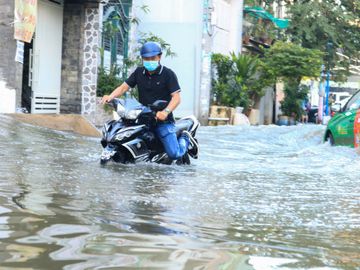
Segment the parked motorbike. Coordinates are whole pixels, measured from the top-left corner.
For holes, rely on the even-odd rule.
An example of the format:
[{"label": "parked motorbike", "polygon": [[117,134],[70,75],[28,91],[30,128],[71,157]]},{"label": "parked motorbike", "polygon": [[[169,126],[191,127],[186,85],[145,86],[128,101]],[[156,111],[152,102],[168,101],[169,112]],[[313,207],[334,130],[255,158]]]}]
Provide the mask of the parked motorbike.
[{"label": "parked motorbike", "polygon": [[[157,123],[156,116],[156,112],[161,111],[168,105],[168,101],[159,100],[148,106],[144,106],[133,98],[127,98],[125,99],[113,99],[109,104],[115,110],[116,119],[106,122],[103,127],[101,143],[104,148],[101,157],[100,162],[103,166],[111,160],[120,163],[133,163],[141,161],[152,162],[171,165],[174,161],[170,159],[165,152],[161,142],[154,133],[153,130]],[[184,130],[189,131],[195,139],[196,132],[200,124],[194,116],[179,119],[175,124],[177,137],[179,137]],[[190,164],[190,157],[187,152],[182,158],[176,161],[177,164]]]}]

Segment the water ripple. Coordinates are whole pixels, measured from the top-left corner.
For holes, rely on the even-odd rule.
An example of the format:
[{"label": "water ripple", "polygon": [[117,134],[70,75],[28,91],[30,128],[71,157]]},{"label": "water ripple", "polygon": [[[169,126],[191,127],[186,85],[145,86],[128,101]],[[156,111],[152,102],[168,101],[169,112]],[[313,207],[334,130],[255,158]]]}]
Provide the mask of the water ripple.
[{"label": "water ripple", "polygon": [[201,146],[200,158],[190,166],[167,166],[150,164],[126,165],[111,164],[103,169],[99,164],[100,144],[96,139],[21,124],[5,116],[0,116],[0,223],[1,267],[5,269],[17,269],[25,267],[35,269],[115,269],[119,268],[210,269],[360,269],[360,184],[356,172],[360,170],[360,159],[353,149],[342,147],[331,147],[322,141],[324,127],[313,125],[290,127],[265,126],[253,127],[202,127],[198,133]]}]

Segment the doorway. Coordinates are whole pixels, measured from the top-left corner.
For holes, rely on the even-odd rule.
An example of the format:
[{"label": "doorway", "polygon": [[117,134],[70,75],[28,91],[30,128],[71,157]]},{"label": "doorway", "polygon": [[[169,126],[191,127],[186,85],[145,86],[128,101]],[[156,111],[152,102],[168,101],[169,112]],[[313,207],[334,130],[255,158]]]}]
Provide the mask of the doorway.
[{"label": "doorway", "polygon": [[33,45],[33,41],[32,39],[31,43],[24,43],[24,60],[23,65],[22,86],[22,90],[21,107],[26,109],[27,112],[31,112],[31,108],[32,86],[32,55]]},{"label": "doorway", "polygon": [[31,113],[60,113],[60,107],[61,75],[62,51],[63,17],[63,2],[58,0],[39,0],[38,5],[37,22],[35,35],[33,45],[32,54],[33,66],[31,74],[30,72],[31,84],[30,89],[25,90],[26,94],[23,100],[28,101],[29,91],[31,92],[31,106],[30,104]]}]

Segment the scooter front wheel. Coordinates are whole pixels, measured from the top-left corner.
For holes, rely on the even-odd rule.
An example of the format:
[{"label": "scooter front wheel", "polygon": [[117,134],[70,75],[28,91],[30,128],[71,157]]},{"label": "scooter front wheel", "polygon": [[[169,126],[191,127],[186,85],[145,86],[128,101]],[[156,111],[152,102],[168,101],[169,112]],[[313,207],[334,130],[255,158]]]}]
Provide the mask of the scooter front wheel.
[{"label": "scooter front wheel", "polygon": [[105,148],[102,153],[101,156],[100,160],[100,164],[103,165],[107,164],[117,153],[116,150],[109,148]]},{"label": "scooter front wheel", "polygon": [[110,160],[109,159],[105,159],[101,158],[100,161],[100,165],[105,166]]}]

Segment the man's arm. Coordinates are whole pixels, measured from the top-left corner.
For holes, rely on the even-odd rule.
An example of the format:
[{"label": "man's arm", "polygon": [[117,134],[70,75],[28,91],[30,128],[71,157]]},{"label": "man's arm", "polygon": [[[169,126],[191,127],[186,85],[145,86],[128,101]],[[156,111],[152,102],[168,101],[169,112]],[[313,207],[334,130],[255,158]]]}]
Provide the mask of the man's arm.
[{"label": "man's arm", "polygon": [[[167,119],[168,115],[172,112],[177,108],[181,101],[180,92],[180,90],[176,92],[171,94],[172,97],[171,100],[168,105],[166,109],[162,111],[158,112],[157,111],[156,117],[158,120],[163,121]],[[165,110],[169,110],[170,112],[166,112]]]},{"label": "man's arm", "polygon": [[124,93],[130,89],[129,85],[125,82],[118,87],[109,95],[104,95],[101,101],[102,104],[104,104],[111,101],[113,99],[124,94]]}]

